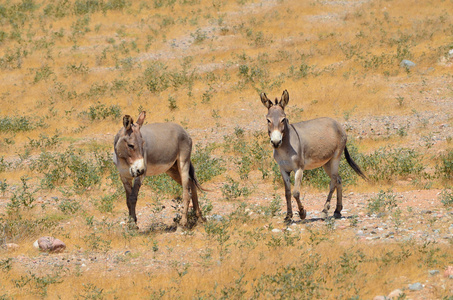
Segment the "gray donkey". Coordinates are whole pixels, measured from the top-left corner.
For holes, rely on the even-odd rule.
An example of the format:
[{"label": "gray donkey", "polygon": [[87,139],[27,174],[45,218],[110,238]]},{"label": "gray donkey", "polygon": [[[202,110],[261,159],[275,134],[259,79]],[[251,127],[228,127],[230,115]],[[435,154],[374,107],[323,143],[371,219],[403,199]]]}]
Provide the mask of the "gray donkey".
[{"label": "gray donkey", "polygon": [[327,217],[333,192],[337,190],[337,204],[334,214],[334,218],[341,218],[342,202],[342,182],[338,173],[341,156],[344,150],[346,161],[358,175],[367,180],[367,178],[350,156],[346,147],[347,137],[345,131],[338,122],[330,118],[321,118],[290,124],[284,110],[289,101],[289,94],[285,89],[279,102],[276,97],[275,103],[268,99],[265,93],[261,93],[260,97],[263,104],[268,110],[267,118],[270,141],[274,149],[274,157],[279,166],[284,181],[287,210],[285,221],[289,222],[292,218],[291,191],[290,172],[295,171],[295,183],[293,194],[298,206],[300,218],[305,220],[306,212],[300,200],[300,187],[304,170],[314,169],[322,166],[331,179],[330,184],[330,190],[322,212],[323,218]]},{"label": "gray donkey", "polygon": [[197,189],[203,190],[195,176],[195,170],[191,161],[192,141],[188,133],[179,125],[172,123],[156,123],[143,125],[146,114],[142,111],[135,124],[129,115],[123,116],[123,126],[116,135],[114,141],[114,162],[118,170],[126,192],[126,198],[130,219],[137,223],[136,206],[138,193],[144,177],[163,173],[167,174],[183,187],[183,214],[180,223],[183,227],[187,225],[187,217],[190,199],[192,199],[194,209],[197,217],[200,221],[205,222],[198,202]]}]

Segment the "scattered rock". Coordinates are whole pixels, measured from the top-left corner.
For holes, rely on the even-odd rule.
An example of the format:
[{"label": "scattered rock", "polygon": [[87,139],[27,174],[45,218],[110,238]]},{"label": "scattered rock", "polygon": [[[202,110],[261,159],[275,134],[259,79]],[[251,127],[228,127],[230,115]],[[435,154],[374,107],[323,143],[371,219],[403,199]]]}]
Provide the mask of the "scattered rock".
[{"label": "scattered rock", "polygon": [[400,66],[405,68],[409,69],[416,66],[417,65],[413,62],[409,60],[404,59],[404,60],[401,61]]},{"label": "scattered rock", "polygon": [[276,228],[274,228],[273,230],[272,228],[272,232],[276,233],[280,233],[282,231],[280,229]]},{"label": "scattered rock", "polygon": [[430,276],[434,276],[439,274],[441,272],[438,270],[430,270],[428,271]]},{"label": "scattered rock", "polygon": [[421,283],[417,282],[418,283],[410,284],[409,285],[409,290],[414,291],[419,291],[423,289],[423,285]]},{"label": "scattered rock", "polygon": [[221,215],[215,214],[211,216],[211,219],[215,221],[219,221],[219,222],[223,220],[223,217]]},{"label": "scattered rock", "polygon": [[64,251],[66,247],[65,243],[60,240],[53,237],[46,236],[40,238],[34,243],[34,247],[36,247],[36,243],[37,243],[39,250],[49,252],[56,253]]},{"label": "scattered rock", "polygon": [[400,297],[400,296],[404,294],[402,290],[398,289],[393,290],[391,293],[388,294],[387,298],[390,299],[396,299]]}]

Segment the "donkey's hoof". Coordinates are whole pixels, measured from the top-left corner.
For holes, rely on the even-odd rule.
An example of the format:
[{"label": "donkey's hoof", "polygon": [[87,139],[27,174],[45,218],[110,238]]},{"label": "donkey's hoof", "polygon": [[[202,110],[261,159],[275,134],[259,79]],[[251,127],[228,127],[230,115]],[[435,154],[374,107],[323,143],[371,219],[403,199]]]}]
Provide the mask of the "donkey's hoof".
[{"label": "donkey's hoof", "polygon": [[323,219],[327,219],[328,217],[328,212],[324,211],[322,211],[321,214],[320,218]]},{"label": "donkey's hoof", "polygon": [[336,219],[340,219],[342,216],[340,212],[336,212],[335,210],[334,214],[334,218]]},{"label": "donkey's hoof", "polygon": [[306,217],[307,213],[305,209],[304,209],[300,211],[299,210],[299,215],[301,220],[304,220]]},{"label": "donkey's hoof", "polygon": [[198,221],[201,223],[206,223],[207,221],[208,220],[204,217],[200,216],[199,218],[198,216]]},{"label": "donkey's hoof", "polygon": [[288,216],[288,214],[284,219],[284,223],[288,225],[292,223],[292,216]]},{"label": "donkey's hoof", "polygon": [[128,222],[127,225],[127,229],[130,230],[139,230],[139,228],[135,222]]}]

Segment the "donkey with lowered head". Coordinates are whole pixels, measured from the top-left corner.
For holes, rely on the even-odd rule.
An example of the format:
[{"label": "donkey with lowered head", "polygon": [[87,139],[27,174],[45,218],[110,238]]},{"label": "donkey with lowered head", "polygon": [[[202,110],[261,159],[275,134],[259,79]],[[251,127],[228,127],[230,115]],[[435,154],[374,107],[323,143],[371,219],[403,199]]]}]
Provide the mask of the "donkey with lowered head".
[{"label": "donkey with lowered head", "polygon": [[275,160],[279,164],[285,187],[285,195],[287,206],[287,213],[285,221],[289,222],[292,218],[291,191],[290,172],[295,171],[295,186],[292,194],[298,205],[300,218],[305,220],[306,212],[300,200],[300,190],[303,171],[317,168],[322,166],[331,179],[330,184],[330,190],[322,212],[323,218],[327,217],[331,199],[335,189],[337,194],[337,203],[334,218],[340,218],[342,207],[342,182],[338,173],[341,156],[344,150],[346,161],[358,175],[367,180],[367,178],[350,156],[346,147],[347,135],[338,122],[330,118],[321,118],[290,124],[284,110],[289,101],[289,94],[285,89],[279,102],[276,97],[274,104],[263,92],[260,96],[262,103],[268,110],[267,118],[270,141],[274,149],[273,155]]},{"label": "donkey with lowered head", "polygon": [[197,188],[203,190],[195,176],[195,170],[191,160],[192,141],[188,133],[179,125],[172,123],[156,123],[143,125],[146,114],[143,110],[134,124],[132,117],[128,115],[123,116],[123,126],[116,135],[114,139],[114,162],[119,172],[125,190],[130,219],[137,223],[136,210],[136,205],[138,193],[145,176],[157,175],[165,172],[173,179],[183,187],[183,214],[179,225],[187,226],[187,214],[191,198],[197,219],[204,221],[198,201]]}]

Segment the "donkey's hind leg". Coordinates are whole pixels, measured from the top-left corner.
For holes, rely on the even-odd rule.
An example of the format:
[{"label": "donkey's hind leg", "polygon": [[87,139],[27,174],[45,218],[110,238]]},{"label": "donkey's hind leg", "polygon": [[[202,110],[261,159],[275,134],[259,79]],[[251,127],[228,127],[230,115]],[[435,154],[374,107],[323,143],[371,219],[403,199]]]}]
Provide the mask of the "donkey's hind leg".
[{"label": "donkey's hind leg", "polygon": [[337,203],[336,208],[334,212],[334,218],[339,219],[341,218],[341,211],[343,207],[342,202],[342,183],[341,178],[338,174],[337,176],[337,186],[336,190],[337,196]]},{"label": "donkey's hind leg", "polygon": [[342,202],[342,190],[341,179],[338,173],[339,167],[339,159],[334,158],[323,166],[324,169],[331,179],[329,187],[329,193],[322,212],[322,218],[328,218],[328,212],[330,208],[330,204],[334,191],[337,190],[337,204],[336,209],[334,215],[335,218],[341,218]]},{"label": "donkey's hind leg", "polygon": [[166,172],[173,180],[175,180],[178,184],[182,185],[181,178],[178,167],[177,162]]},{"label": "donkey's hind leg", "polygon": [[190,180],[191,184],[190,185],[190,192],[194,209],[198,220],[201,222],[205,222],[207,220],[202,216],[202,212],[199,203],[198,199],[197,188],[194,181],[192,180]]}]

